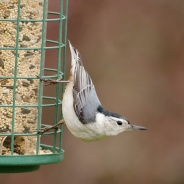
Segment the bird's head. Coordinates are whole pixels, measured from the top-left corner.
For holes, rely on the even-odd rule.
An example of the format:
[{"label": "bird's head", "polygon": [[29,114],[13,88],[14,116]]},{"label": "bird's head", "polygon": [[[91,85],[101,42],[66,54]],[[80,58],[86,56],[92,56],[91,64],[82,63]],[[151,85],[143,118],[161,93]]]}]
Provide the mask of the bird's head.
[{"label": "bird's head", "polygon": [[147,130],[147,128],[140,126],[130,124],[130,122],[125,118],[118,114],[107,111],[102,108],[98,109],[99,114],[97,116],[97,121],[103,121],[104,123],[104,127],[106,136],[114,136],[122,132],[128,131],[139,130]]}]

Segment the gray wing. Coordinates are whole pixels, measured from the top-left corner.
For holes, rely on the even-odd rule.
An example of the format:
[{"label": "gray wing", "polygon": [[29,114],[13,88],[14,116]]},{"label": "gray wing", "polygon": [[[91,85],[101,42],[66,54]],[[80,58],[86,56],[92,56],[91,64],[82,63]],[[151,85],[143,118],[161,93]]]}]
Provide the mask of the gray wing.
[{"label": "gray wing", "polygon": [[74,74],[74,87],[73,85],[74,109],[76,114],[79,120],[84,124],[92,122],[96,121],[95,120],[97,109],[101,104],[96,93],[93,83],[90,77],[84,68],[84,67],[82,64],[82,62],[80,56],[76,62],[76,64]]}]

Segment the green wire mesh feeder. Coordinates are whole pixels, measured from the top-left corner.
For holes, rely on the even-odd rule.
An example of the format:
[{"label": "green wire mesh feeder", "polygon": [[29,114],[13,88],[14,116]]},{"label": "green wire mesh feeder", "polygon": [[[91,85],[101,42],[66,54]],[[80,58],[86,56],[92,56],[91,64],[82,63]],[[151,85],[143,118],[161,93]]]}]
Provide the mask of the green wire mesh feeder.
[{"label": "green wire mesh feeder", "polygon": [[[59,12],[52,12],[48,11],[48,0],[0,0],[0,173],[27,172],[37,170],[43,164],[50,164],[59,162],[63,159],[62,138],[62,126],[57,130],[41,134],[36,133],[40,128],[47,127],[58,123],[61,118],[61,101],[64,85],[60,86],[60,84],[52,85],[52,95],[42,95],[48,91],[49,87],[43,85],[43,81],[38,78],[37,75],[44,79],[63,79],[65,73],[66,51],[66,37],[68,0],[63,0],[53,1],[51,2],[59,4]],[[52,23],[58,27],[58,40],[46,39],[46,28]],[[50,50],[55,54],[49,63],[52,67],[45,67],[44,61],[47,57]],[[44,118],[49,112],[49,117]],[[51,122],[47,122],[47,119],[51,120]]]}]

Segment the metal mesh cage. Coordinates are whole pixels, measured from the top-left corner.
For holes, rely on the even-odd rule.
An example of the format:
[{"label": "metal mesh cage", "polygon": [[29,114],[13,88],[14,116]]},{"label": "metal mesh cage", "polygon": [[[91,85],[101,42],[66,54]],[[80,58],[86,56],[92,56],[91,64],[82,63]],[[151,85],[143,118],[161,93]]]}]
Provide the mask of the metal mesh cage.
[{"label": "metal mesh cage", "polygon": [[[50,125],[57,124],[61,117],[61,102],[64,85],[58,84],[44,87],[42,80],[39,79],[38,76],[44,79],[64,79],[66,60],[66,46],[67,20],[68,0],[55,0],[51,2],[59,4],[59,12],[48,11],[48,0],[0,0],[0,172],[26,172],[36,170],[43,164],[49,164],[58,162],[63,159],[62,140],[62,126],[57,130],[40,135],[36,132],[42,127],[49,127]],[[53,38],[49,39],[47,32],[48,26],[53,30],[53,34],[57,34],[57,39]],[[48,61],[46,66],[44,60]]]}]

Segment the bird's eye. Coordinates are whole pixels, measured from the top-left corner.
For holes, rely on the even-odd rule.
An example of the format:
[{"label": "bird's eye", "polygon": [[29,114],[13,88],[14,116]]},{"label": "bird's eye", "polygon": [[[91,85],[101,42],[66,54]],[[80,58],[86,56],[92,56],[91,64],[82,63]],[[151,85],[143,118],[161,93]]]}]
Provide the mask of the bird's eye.
[{"label": "bird's eye", "polygon": [[122,122],[121,121],[117,121],[118,126],[119,125],[122,125]]}]

